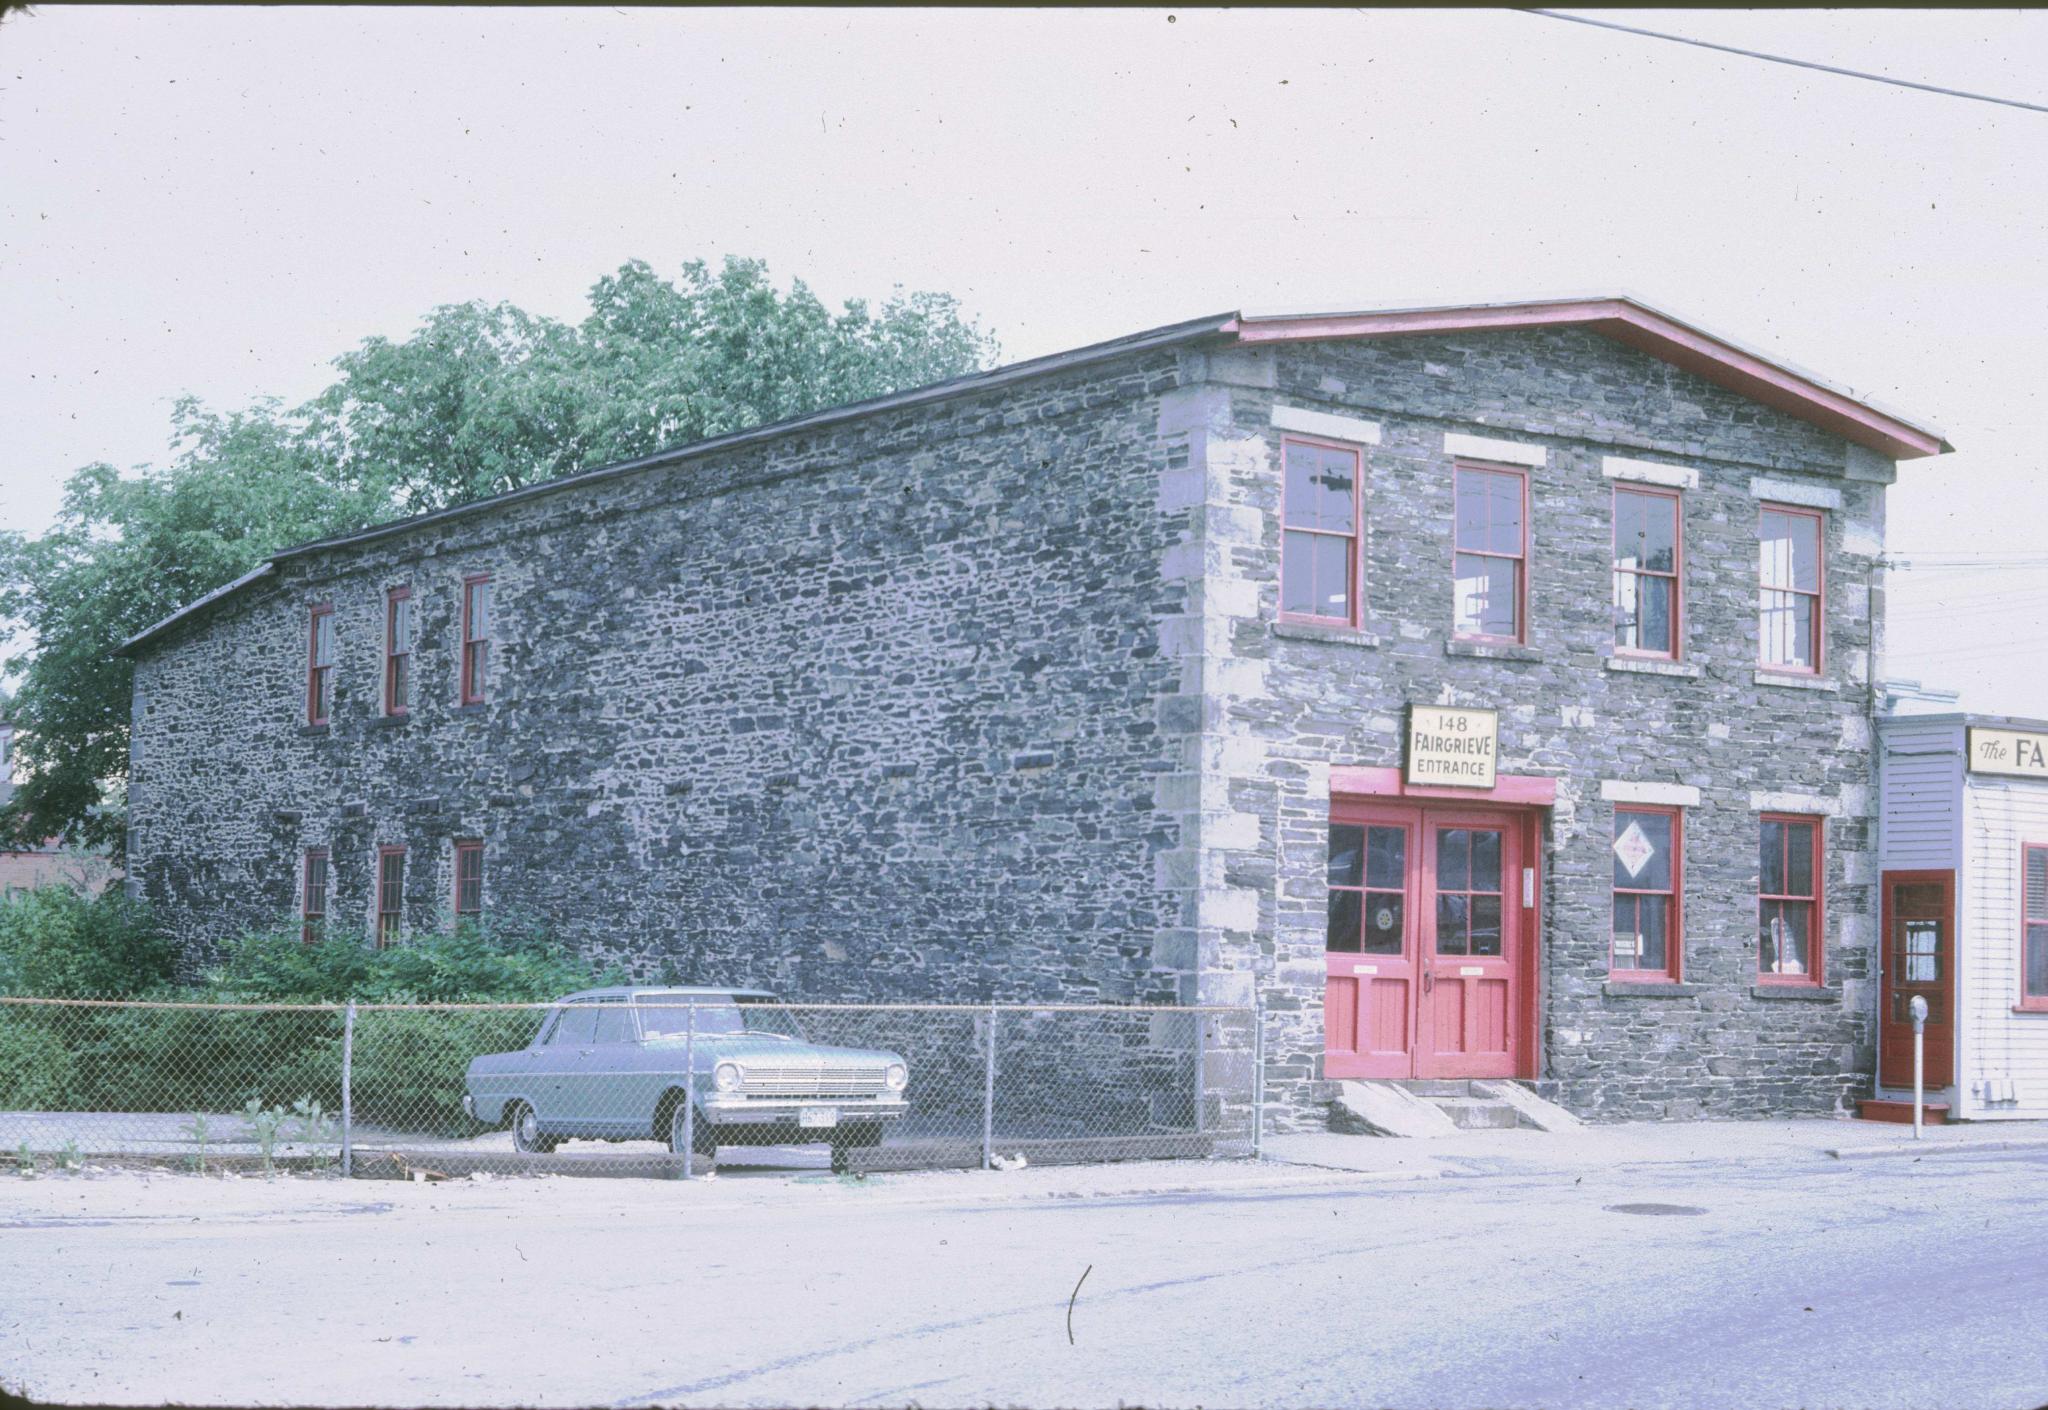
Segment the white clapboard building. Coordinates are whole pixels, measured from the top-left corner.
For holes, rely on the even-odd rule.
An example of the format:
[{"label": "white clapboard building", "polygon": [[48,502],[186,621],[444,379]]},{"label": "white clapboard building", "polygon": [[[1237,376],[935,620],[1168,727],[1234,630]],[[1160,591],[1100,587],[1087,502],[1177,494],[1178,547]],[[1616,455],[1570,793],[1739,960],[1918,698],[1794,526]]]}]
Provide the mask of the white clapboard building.
[{"label": "white clapboard building", "polygon": [[1927,1097],[1954,1120],[2048,1119],[2048,721],[1939,710],[1942,695],[1896,687],[1879,723],[1881,804],[1880,959],[1876,1088],[1864,1114],[1907,1119],[1913,1079],[1912,997],[1928,1001],[1924,1062]]}]

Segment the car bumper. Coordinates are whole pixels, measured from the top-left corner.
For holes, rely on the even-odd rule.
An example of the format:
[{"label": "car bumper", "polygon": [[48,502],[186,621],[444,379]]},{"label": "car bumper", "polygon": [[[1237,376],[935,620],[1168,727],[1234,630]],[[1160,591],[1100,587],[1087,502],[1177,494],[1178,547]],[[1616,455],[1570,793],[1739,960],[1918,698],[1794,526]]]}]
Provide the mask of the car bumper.
[{"label": "car bumper", "polygon": [[699,1104],[707,1118],[720,1125],[798,1124],[803,1112],[831,1111],[834,1115],[834,1124],[901,1118],[907,1110],[908,1103],[902,1096],[872,1098],[773,1099],[713,1096],[702,1099]]}]

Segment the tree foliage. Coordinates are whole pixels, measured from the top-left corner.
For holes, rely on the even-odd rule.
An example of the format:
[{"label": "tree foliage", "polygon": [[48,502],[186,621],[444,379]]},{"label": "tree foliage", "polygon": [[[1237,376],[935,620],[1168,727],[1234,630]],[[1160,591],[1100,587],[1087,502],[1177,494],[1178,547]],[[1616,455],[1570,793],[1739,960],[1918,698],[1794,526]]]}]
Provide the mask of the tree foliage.
[{"label": "tree foliage", "polygon": [[521,487],[569,472],[962,374],[990,364],[997,347],[947,294],[897,292],[876,310],[856,299],[834,314],[800,281],[778,292],[763,262],[728,258],[719,270],[691,261],[672,282],[637,260],[596,282],[580,324],[539,317],[508,304],[476,302],[436,308],[408,339],[369,338],[336,360],[337,380],[305,405],[288,409],[272,399],[226,414],[184,399],[174,411],[173,460],[128,477],[101,463],[73,472],[57,522],[43,536],[0,535],[0,618],[19,624],[27,648],[5,664],[21,683],[10,706],[24,782],[0,810],[0,844],[65,836],[85,843],[119,843],[118,789],[127,762],[130,667],[111,654],[121,641],[292,544]]}]

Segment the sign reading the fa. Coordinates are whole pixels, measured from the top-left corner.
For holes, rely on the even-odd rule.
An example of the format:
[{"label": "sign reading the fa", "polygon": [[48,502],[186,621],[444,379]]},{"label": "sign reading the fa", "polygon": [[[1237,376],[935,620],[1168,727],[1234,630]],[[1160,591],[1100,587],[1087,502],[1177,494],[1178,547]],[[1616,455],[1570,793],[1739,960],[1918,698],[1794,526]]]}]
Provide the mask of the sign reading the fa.
[{"label": "sign reading the fa", "polygon": [[2048,779],[2048,734],[2034,733],[2005,729],[1970,727],[1968,731],[1968,768],[1972,772]]},{"label": "sign reading the fa", "polygon": [[1409,712],[1405,778],[1407,784],[1488,789],[1495,787],[1498,728],[1497,712],[1491,709],[1410,705]]}]

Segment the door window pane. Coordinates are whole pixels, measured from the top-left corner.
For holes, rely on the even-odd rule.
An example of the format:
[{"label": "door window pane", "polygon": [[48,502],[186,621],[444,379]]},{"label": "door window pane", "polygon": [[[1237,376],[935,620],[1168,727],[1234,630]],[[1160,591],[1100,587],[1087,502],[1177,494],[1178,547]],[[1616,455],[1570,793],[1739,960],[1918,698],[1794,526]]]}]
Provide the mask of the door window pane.
[{"label": "door window pane", "polygon": [[1437,925],[1436,952],[1441,955],[1467,955],[1471,953],[1469,928],[1470,909],[1468,896],[1461,894],[1440,894],[1437,899],[1436,915]]},{"label": "door window pane", "polygon": [[1909,984],[1930,984],[1940,982],[1938,953],[1940,921],[1908,918],[1900,921],[1895,973],[1902,982]]},{"label": "door window pane", "polygon": [[1438,847],[1436,885],[1440,891],[1464,891],[1470,888],[1471,834],[1466,828],[1441,829],[1438,834]]},{"label": "door window pane", "polygon": [[1405,898],[1401,893],[1369,892],[1365,894],[1365,952],[1390,955],[1403,953]]},{"label": "door window pane", "polygon": [[1406,884],[1406,868],[1405,845],[1408,835],[1406,829],[1395,827],[1372,827],[1369,833],[1367,859],[1367,884],[1372,887],[1386,889],[1404,889]]},{"label": "door window pane", "polygon": [[1470,876],[1471,890],[1497,892],[1501,891],[1501,834],[1491,830],[1478,830],[1471,833],[1472,843],[1472,856]]},{"label": "door window pane", "polygon": [[[1332,825],[1330,830],[1329,855],[1326,877],[1327,885],[1353,887],[1361,886],[1364,873],[1363,851],[1365,840],[1365,828],[1348,825]],[[1376,837],[1388,829],[1372,829]]]},{"label": "door window pane", "polygon": [[1499,957],[1502,953],[1502,901],[1499,895],[1473,895],[1470,901],[1470,955]]},{"label": "door window pane", "polygon": [[1361,943],[1362,896],[1358,891],[1332,889],[1328,896],[1326,948],[1334,952],[1358,952]]}]

